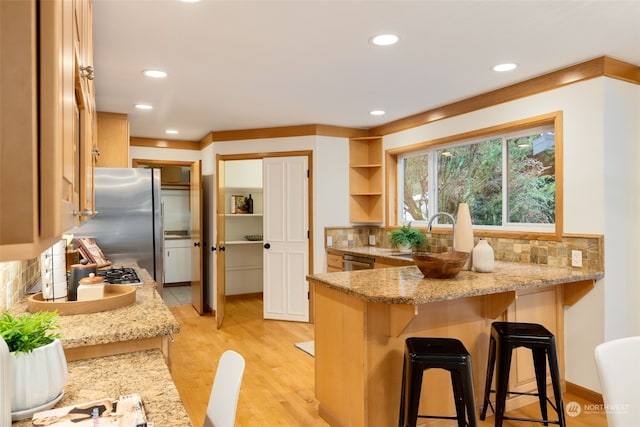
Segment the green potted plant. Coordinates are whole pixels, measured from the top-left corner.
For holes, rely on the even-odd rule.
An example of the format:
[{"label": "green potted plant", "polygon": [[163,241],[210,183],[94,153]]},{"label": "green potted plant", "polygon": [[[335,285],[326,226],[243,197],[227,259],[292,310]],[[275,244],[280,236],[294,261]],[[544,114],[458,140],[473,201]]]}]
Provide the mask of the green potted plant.
[{"label": "green potted plant", "polygon": [[422,245],[426,243],[426,238],[424,234],[417,229],[411,228],[411,222],[405,225],[403,225],[398,229],[392,230],[388,233],[390,238],[390,243],[398,248],[402,252],[409,252],[417,247],[418,245]]},{"label": "green potted plant", "polygon": [[35,407],[41,409],[46,406],[52,407],[62,396],[68,373],[65,355],[60,340],[60,335],[56,330],[60,328],[57,324],[57,312],[39,312],[16,317],[7,312],[3,312],[0,316],[0,335],[7,345],[10,353],[9,361],[12,374],[11,404],[12,416],[14,420],[27,418],[31,416]]}]

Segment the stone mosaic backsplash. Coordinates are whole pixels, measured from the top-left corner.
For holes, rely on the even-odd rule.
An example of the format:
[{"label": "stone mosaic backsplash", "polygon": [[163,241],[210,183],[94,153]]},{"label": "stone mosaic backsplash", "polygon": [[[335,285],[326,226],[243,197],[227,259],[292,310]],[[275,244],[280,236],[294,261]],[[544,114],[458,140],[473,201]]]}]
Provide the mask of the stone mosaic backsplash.
[{"label": "stone mosaic backsplash", "polygon": [[8,309],[23,295],[31,288],[33,287],[40,278],[40,260],[38,258],[29,260],[4,262],[0,263],[0,311]]},{"label": "stone mosaic backsplash", "polygon": [[[482,237],[493,249],[496,260],[536,264],[544,264],[552,266],[571,266],[571,250],[582,250],[582,263],[585,268],[600,270],[604,269],[603,236],[563,236],[561,241],[540,240],[499,237]],[[391,247],[386,229],[379,227],[355,226],[357,227],[325,227],[325,247],[327,243],[327,237],[331,237],[333,247],[341,248],[361,246],[369,246],[369,235],[375,236],[376,247]],[[433,252],[443,252],[452,249],[452,234],[426,233],[427,239],[426,251]],[[479,237],[474,238],[476,245]]]}]

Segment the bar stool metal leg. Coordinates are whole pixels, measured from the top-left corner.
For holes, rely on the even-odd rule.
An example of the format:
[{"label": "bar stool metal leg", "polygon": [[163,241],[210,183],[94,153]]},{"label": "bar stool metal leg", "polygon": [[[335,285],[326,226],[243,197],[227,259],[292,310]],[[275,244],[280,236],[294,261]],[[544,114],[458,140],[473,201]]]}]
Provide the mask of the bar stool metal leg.
[{"label": "bar stool metal leg", "polygon": [[[547,361],[546,356],[547,354],[545,349],[532,349],[532,350],[536,379],[540,409],[542,418],[548,420],[547,401],[546,372],[546,365]],[[548,426],[548,422],[543,422],[544,426]]]},{"label": "bar stool metal leg", "polygon": [[490,395],[493,376],[494,372],[496,353],[496,342],[493,336],[490,336],[489,350],[488,357],[487,369],[485,381],[485,386],[482,410],[480,416],[480,420],[485,420],[487,410],[490,405]]},{"label": "bar stool metal leg", "polygon": [[496,388],[495,427],[501,427],[504,419],[504,415],[506,404],[506,399],[508,388],[509,373],[512,356],[512,350],[510,346],[501,343],[497,343],[497,359],[496,363],[497,367]]}]

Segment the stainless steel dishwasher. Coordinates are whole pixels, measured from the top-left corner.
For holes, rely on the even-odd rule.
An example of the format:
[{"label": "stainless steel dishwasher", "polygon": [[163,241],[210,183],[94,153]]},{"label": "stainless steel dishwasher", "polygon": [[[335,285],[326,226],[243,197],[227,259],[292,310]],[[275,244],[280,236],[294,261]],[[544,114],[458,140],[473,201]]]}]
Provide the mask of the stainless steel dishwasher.
[{"label": "stainless steel dishwasher", "polygon": [[343,271],[349,271],[371,269],[374,269],[375,258],[365,256],[349,254],[343,254]]}]

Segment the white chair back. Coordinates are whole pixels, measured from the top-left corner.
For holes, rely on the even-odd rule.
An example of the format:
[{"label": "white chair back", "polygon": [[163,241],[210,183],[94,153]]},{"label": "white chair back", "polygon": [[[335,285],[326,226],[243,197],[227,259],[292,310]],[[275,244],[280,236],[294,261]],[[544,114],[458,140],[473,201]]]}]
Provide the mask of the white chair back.
[{"label": "white chair back", "polygon": [[218,364],[204,422],[204,427],[233,427],[235,423],[236,412],[241,383],[245,367],[245,360],[240,354],[232,350],[228,350],[223,353]]},{"label": "white chair back", "polygon": [[640,425],[640,376],[640,369],[638,365],[640,361],[640,336],[612,340],[599,345],[595,349],[596,364],[600,380],[608,425],[610,427],[636,427]]}]

